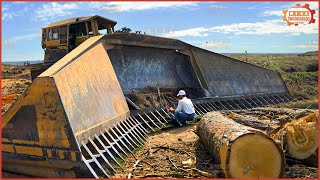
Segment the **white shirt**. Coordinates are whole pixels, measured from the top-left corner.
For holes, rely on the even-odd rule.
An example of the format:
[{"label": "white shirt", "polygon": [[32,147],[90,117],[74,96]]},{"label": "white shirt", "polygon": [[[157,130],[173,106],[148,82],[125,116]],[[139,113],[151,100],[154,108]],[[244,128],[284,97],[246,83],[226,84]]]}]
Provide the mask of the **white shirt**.
[{"label": "white shirt", "polygon": [[192,101],[186,97],[182,98],[184,99],[179,100],[178,106],[177,107],[175,111],[178,112],[182,111],[183,112],[188,113],[186,114],[191,114],[195,113],[194,107]]}]

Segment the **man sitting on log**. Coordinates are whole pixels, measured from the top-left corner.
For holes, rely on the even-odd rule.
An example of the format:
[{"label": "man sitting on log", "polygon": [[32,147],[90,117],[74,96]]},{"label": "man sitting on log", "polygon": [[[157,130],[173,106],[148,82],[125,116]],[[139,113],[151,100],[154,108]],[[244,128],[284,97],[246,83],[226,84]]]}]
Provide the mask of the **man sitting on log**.
[{"label": "man sitting on log", "polygon": [[186,93],[184,90],[180,90],[177,95],[178,96],[180,100],[179,99],[178,105],[176,109],[171,108],[173,107],[168,107],[169,111],[173,113],[174,113],[173,119],[176,121],[173,121],[177,123],[181,126],[188,124],[185,122],[187,121],[192,121],[195,115],[194,105],[190,99],[186,97]]}]

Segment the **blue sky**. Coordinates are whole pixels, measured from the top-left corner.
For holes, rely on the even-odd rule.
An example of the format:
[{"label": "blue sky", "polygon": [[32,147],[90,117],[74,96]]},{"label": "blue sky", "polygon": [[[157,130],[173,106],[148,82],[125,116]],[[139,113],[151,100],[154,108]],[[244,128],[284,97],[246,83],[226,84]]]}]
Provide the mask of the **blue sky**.
[{"label": "blue sky", "polygon": [[[299,2],[276,3],[277,2],[162,2],[80,2],[48,2],[44,3],[40,2],[2,2],[2,61],[13,61],[42,60],[44,55],[43,49],[41,47],[41,27],[45,27],[51,22],[79,16],[100,15],[118,22],[115,29],[120,29],[123,27],[128,27],[135,31],[140,31],[148,33],[147,34],[179,39],[193,45],[219,53],[244,53],[245,50],[249,53],[299,53],[316,50],[318,49],[318,2],[309,2],[311,8],[316,10],[316,24],[305,24],[297,26],[287,26],[286,22],[282,21],[282,10],[287,9]],[[302,4],[307,2],[300,2]]]}]

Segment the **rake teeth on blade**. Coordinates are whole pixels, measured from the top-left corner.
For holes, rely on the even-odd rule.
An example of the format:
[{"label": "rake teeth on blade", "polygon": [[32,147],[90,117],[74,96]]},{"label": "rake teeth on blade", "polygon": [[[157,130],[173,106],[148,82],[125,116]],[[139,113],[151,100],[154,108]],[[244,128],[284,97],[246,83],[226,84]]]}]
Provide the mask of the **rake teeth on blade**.
[{"label": "rake teeth on blade", "polygon": [[148,118],[149,122],[151,122],[157,129],[161,129],[150,117],[148,114],[144,113],[144,115]]},{"label": "rake teeth on blade", "polygon": [[146,134],[151,133],[145,129],[142,124],[135,119],[136,118],[129,117],[129,119],[128,124],[132,126],[136,125],[142,134],[144,134],[144,137],[148,137],[148,135]]},{"label": "rake teeth on blade", "polygon": [[[85,143],[82,142],[82,147],[84,147],[84,148],[91,158],[92,159],[86,160],[88,159],[83,159],[90,170],[94,175],[97,179],[97,175],[104,177],[108,177],[108,178],[110,177],[106,171],[102,166],[98,160],[95,158],[100,156],[95,156],[90,150]],[[92,163],[94,162],[96,166],[100,169],[100,173],[98,174],[94,173],[91,171],[92,167],[93,166],[89,164]]]},{"label": "rake teeth on blade", "polygon": [[[105,135],[101,132],[101,135],[106,142],[108,143],[110,148],[115,152],[118,157],[120,157],[124,162],[125,160],[122,155],[121,155],[117,149],[118,148],[126,155],[127,155],[121,148],[118,144],[117,142],[113,142],[111,143]],[[112,156],[113,158],[113,155]]]},{"label": "rake teeth on blade", "polygon": [[82,160],[91,173],[93,177],[98,178],[110,178],[113,174],[117,172],[117,167],[124,170],[120,163],[126,161],[124,156],[128,156],[128,152],[132,154],[134,150],[140,147],[145,143],[148,132],[144,129],[141,123],[137,121],[135,121],[133,117],[126,118],[126,120],[115,125],[104,132],[100,131],[100,135],[95,134],[93,138],[88,137],[88,143],[86,144],[82,142],[81,144],[82,156]]},{"label": "rake teeth on blade", "polygon": [[139,146],[143,145],[144,141],[144,139],[142,139],[141,134],[140,135],[138,129],[137,131],[137,126],[132,126],[130,129],[130,125],[128,126],[129,125],[125,123],[127,122],[123,123],[123,125],[127,131],[131,131],[133,133],[132,136],[140,145]]},{"label": "rake teeth on blade", "polygon": [[131,149],[135,149],[135,146],[133,145],[134,143],[132,142],[134,142],[130,137],[129,135],[128,137],[128,133],[130,132],[123,132],[119,130],[117,125],[114,125],[115,130],[121,138],[122,136],[123,138],[127,143],[128,144],[133,148]]},{"label": "rake teeth on blade", "polygon": [[145,124],[149,127],[147,128],[150,128],[151,131],[155,131],[154,128],[152,128],[146,120],[139,114],[138,115],[138,116],[144,123]]},{"label": "rake teeth on blade", "polygon": [[95,135],[96,140],[97,139],[100,144],[100,145],[104,147],[105,152],[107,152],[107,153],[112,160],[123,170],[123,168],[118,161],[118,159],[117,161],[111,152],[110,152],[109,148],[110,148],[115,151],[116,155],[118,155],[118,157],[119,157],[124,161],[125,161],[122,157],[117,150],[113,149],[115,148],[110,145],[109,147],[104,145],[103,143],[97,135]]},{"label": "rake teeth on blade", "polygon": [[[111,177],[119,168],[123,170],[121,163],[125,161],[125,157],[130,153],[133,154],[135,150],[143,145],[147,139],[149,133],[168,126],[171,121],[172,115],[161,108],[146,112],[141,111],[134,116],[128,117],[125,121],[116,123],[110,128],[105,130],[105,132],[100,131],[100,135],[95,134],[93,138],[88,138],[88,144],[82,143],[81,149],[86,152],[82,152],[82,159],[94,178],[105,177]],[[290,101],[291,96],[284,94],[277,94],[273,95],[268,95],[236,98],[214,99],[208,99],[196,101],[194,104],[196,115],[202,115],[208,112],[215,111],[226,111],[238,109],[246,109],[281,103]]]},{"label": "rake teeth on blade", "polygon": [[128,152],[132,154],[133,154],[133,153],[129,147],[126,145],[128,144],[123,141],[124,137],[125,136],[120,135],[122,134],[118,135],[113,128],[110,128],[112,134],[114,134],[114,137],[117,141],[118,139],[121,144],[127,151]]},{"label": "rake teeth on blade", "polygon": [[211,111],[226,111],[240,109],[246,109],[260,107],[282,103],[288,102],[292,100],[292,98],[289,94],[285,93],[280,93],[276,94],[262,95],[243,97],[233,98],[209,99],[197,101],[194,103],[195,110],[195,114],[197,115],[201,115]]}]

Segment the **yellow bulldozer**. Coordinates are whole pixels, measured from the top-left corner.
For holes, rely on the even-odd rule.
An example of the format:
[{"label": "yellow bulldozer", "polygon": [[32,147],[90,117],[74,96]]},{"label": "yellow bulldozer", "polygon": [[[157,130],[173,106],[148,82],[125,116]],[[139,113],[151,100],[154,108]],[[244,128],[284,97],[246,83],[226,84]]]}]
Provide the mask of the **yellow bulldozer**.
[{"label": "yellow bulldozer", "polygon": [[122,31],[115,32],[114,27],[117,22],[98,16],[74,18],[53,23],[42,29],[42,46],[45,52],[44,63],[37,71],[33,71],[33,82],[2,117],[2,171],[9,174],[16,174],[28,177],[92,177],[97,178],[112,177],[114,173],[122,169],[122,164],[128,154],[132,153],[144,143],[149,133],[171,125],[170,115],[166,110],[165,105],[177,103],[173,97],[179,89],[184,89],[193,100],[197,116],[212,111],[240,109],[244,109],[287,102],[292,99],[279,73],[190,45],[179,40]]}]

